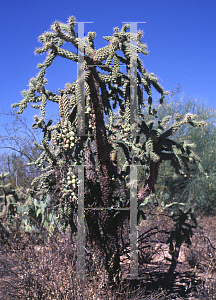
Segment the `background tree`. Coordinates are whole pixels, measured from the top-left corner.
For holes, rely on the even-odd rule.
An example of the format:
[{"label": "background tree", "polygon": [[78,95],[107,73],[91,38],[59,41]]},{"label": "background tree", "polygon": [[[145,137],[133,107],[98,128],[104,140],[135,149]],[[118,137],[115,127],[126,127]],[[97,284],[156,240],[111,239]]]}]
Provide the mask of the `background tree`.
[{"label": "background tree", "polygon": [[[189,112],[197,115],[199,119],[205,121],[205,125],[201,134],[199,128],[183,126],[173,135],[172,139],[180,141],[186,140],[188,143],[192,143],[196,145],[196,153],[201,159],[203,167],[210,177],[206,177],[204,174],[200,174],[199,170],[196,165],[189,172],[185,170],[183,176],[177,175],[168,161],[164,161],[158,180],[158,184],[156,188],[156,198],[166,204],[175,201],[181,202],[185,203],[188,208],[191,206],[201,212],[209,213],[215,211],[215,147],[216,133],[214,124],[216,115],[215,109],[209,110],[205,103],[199,103],[197,99],[185,99],[183,95],[180,99],[179,94],[179,88],[177,91],[173,91],[163,104],[156,107],[160,119],[164,118],[167,114],[172,115],[176,114],[178,111],[182,116]],[[174,120],[170,120],[171,125]]]},{"label": "background tree", "polygon": [[[152,106],[152,87],[160,94],[160,105],[168,93],[163,90],[154,74],[146,71],[139,56],[132,57],[134,53],[147,55],[146,45],[141,42],[142,32],[135,33],[127,32],[129,25],[124,25],[120,30],[115,27],[113,36],[105,36],[104,39],[110,43],[106,46],[96,50],[94,44],[95,32],[89,32],[84,39],[77,38],[74,29],[75,19],[72,15],[67,24],[56,22],[51,26],[52,31],[43,33],[39,38],[43,45],[36,53],[48,52],[44,63],[37,66],[41,69],[36,78],[30,80],[29,89],[23,92],[24,99],[19,103],[11,105],[19,108],[18,113],[22,113],[30,102],[33,108],[40,109],[40,116],[35,116],[33,128],[42,130],[44,136],[41,144],[33,142],[41,151],[41,155],[31,164],[41,169],[41,175],[33,180],[31,192],[46,198],[49,193],[53,194],[52,204],[58,206],[61,213],[67,213],[69,220],[73,219],[73,212],[77,212],[78,188],[78,172],[77,165],[85,165],[85,208],[106,208],[99,211],[88,209],[85,214],[90,242],[97,244],[104,254],[106,267],[111,281],[118,282],[120,275],[120,257],[121,247],[118,233],[122,228],[122,222],[129,219],[128,213],[124,211],[117,212],[110,207],[128,207],[130,202],[130,165],[142,165],[146,175],[146,179],[138,190],[138,206],[155,190],[160,165],[163,160],[170,160],[177,174],[182,173],[185,167],[189,169],[190,165],[197,164],[200,171],[203,171],[199,158],[192,150],[192,145],[185,142],[176,142],[168,138],[186,123],[196,127],[202,126],[203,122],[196,120],[196,115],[188,113],[184,116],[175,113],[173,125],[167,126],[171,116],[167,116],[161,120],[157,120],[157,112]],[[47,82],[45,75],[48,68],[58,56],[77,62],[82,58],[83,62],[80,66],[77,79],[56,94],[45,88]],[[48,100],[58,104],[61,120],[53,125],[53,120],[45,119],[46,107]],[[176,246],[174,258],[174,269],[180,247],[185,238],[180,230],[177,234]],[[137,100],[133,104],[130,96],[132,91],[131,80],[136,76],[137,86]],[[69,43],[82,52],[83,57],[62,47],[64,43]],[[116,149],[122,149],[124,155],[123,166],[118,168],[118,155]],[[137,121],[132,125],[131,111],[132,103],[137,109]],[[84,125],[84,134],[79,135],[79,129]],[[121,64],[126,67],[126,71],[122,73]],[[187,218],[188,211],[184,216],[182,225]],[[148,95],[146,100],[143,95],[143,90]],[[172,247],[174,236],[169,240]],[[105,114],[108,118],[108,124],[105,123]],[[85,109],[81,105],[84,98]],[[86,87],[84,92],[82,86]],[[82,117],[85,110],[85,117]]]},{"label": "background tree", "polygon": [[39,132],[33,132],[29,127],[25,118],[19,115],[12,111],[0,113],[0,114],[9,117],[9,122],[0,125],[3,127],[1,131],[6,133],[0,136],[0,147],[1,151],[0,160],[0,172],[8,172],[9,176],[7,177],[7,181],[10,182],[12,188],[21,187],[26,189],[30,186],[32,181],[35,177],[40,175],[40,170],[33,166],[27,166],[27,163],[34,161],[40,156],[41,150],[36,147],[33,143],[40,140]]}]

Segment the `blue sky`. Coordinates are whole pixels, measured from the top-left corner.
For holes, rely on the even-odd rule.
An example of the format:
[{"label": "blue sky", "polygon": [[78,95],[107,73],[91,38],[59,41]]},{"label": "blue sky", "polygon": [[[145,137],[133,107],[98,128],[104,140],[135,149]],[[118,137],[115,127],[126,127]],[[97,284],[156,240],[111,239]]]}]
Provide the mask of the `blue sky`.
[{"label": "blue sky", "polygon": [[[96,31],[97,35],[95,41],[96,49],[109,43],[101,38],[106,35],[112,35],[114,26],[122,27],[122,22],[147,22],[138,25],[138,29],[143,29],[145,34],[142,40],[148,45],[149,55],[141,58],[147,71],[155,73],[160,78],[160,82],[164,89],[171,91],[179,84],[186,97],[191,99],[196,98],[201,102],[205,101],[209,108],[216,107],[216,60],[215,56],[216,48],[216,0],[166,0],[100,1],[79,1],[57,0],[53,1],[47,0],[8,0],[1,1],[0,8],[1,12],[0,25],[1,42],[0,55],[1,70],[0,75],[0,112],[10,110],[11,103],[16,103],[22,100],[21,90],[28,88],[29,79],[36,76],[39,70],[35,66],[45,60],[45,55],[35,55],[34,50],[42,45],[38,41],[38,36],[50,29],[50,25],[56,20],[63,22],[67,22],[69,16],[74,15],[77,21],[84,22],[94,22],[85,26],[85,34],[89,31]],[[66,82],[72,82],[76,77],[76,63],[60,58],[48,69],[47,77],[48,81],[47,88],[53,91],[63,88]],[[29,107],[23,115],[28,119],[30,126],[33,122],[33,116],[38,112]],[[8,119],[0,115],[0,125]],[[50,107],[49,114],[56,110]]]}]

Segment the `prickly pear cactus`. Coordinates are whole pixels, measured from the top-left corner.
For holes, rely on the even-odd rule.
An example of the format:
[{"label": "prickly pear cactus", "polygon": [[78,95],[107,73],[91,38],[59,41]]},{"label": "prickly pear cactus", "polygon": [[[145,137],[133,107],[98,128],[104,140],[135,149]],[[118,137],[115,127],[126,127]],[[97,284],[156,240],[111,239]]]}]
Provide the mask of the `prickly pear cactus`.
[{"label": "prickly pear cactus", "polygon": [[22,192],[22,188],[18,190],[11,189],[10,183],[6,183],[7,177],[11,174],[7,173],[1,173],[0,178],[0,193],[1,191],[0,200],[0,221],[2,226],[2,230],[6,231],[8,236],[11,232],[22,231],[32,233],[38,232],[41,237],[43,237],[53,233],[54,229],[57,225],[58,229],[64,229],[64,224],[58,223],[59,216],[57,212],[50,205],[50,198],[49,194],[45,199],[41,196],[39,200],[35,199],[37,198],[32,199],[28,191]]}]

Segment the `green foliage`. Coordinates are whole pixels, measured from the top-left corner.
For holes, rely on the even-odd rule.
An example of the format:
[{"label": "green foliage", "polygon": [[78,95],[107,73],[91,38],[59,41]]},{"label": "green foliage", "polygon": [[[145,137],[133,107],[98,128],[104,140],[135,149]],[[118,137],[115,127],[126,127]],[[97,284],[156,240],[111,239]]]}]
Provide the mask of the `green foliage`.
[{"label": "green foliage", "polygon": [[0,176],[1,183],[0,186],[0,191],[2,195],[0,195],[0,219],[5,225],[8,230],[23,230],[29,233],[37,233],[43,238],[48,236],[46,235],[52,235],[55,229],[61,230],[65,228],[65,223],[59,222],[59,215],[56,209],[50,206],[50,196],[48,195],[45,199],[41,196],[39,201],[35,198],[28,197],[28,191],[24,193],[24,189],[17,190],[11,189],[11,185],[9,181],[6,182],[6,178],[11,174],[8,173],[2,173]]},{"label": "green foliage", "polygon": [[[189,156],[190,170],[184,169],[179,175],[174,172],[172,167],[167,160],[163,162],[160,170],[161,170],[158,180],[158,184],[156,188],[156,197],[159,202],[163,201],[167,204],[174,201],[185,203],[188,209],[191,205],[197,211],[206,213],[215,211],[215,158],[215,149],[216,133],[214,124],[215,118],[215,109],[209,110],[204,103],[198,103],[197,100],[184,100],[184,98],[179,99],[173,92],[169,100],[165,100],[164,105],[156,108],[158,112],[159,118],[168,119],[171,125],[173,121],[172,118],[167,118],[167,114],[174,116],[178,111],[181,116],[189,112],[195,113],[200,121],[200,119],[206,121],[201,134],[199,129],[195,127],[189,127],[183,126],[174,134],[172,139],[182,142],[183,140],[187,141],[190,145],[196,144],[196,153],[195,157]],[[199,158],[202,163],[203,168],[207,174],[200,174],[198,167],[194,160]]]},{"label": "green foliage", "polygon": [[24,221],[22,225],[21,223],[21,228],[23,227],[26,232],[35,232],[39,233],[42,237],[49,235],[53,235],[54,229],[58,229],[60,230],[64,228],[60,222],[59,221],[59,216],[57,212],[55,211],[53,207],[51,209],[50,204],[50,196],[48,195],[44,200],[42,196],[41,196],[39,201],[35,198],[33,199],[33,203],[26,203],[25,206],[20,206],[19,205],[18,210],[24,218]]}]

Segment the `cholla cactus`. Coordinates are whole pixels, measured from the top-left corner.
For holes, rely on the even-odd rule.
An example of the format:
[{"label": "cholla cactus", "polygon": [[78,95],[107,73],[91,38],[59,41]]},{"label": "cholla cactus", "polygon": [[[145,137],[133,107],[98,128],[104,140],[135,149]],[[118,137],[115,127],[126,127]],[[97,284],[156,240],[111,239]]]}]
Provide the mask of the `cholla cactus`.
[{"label": "cholla cactus", "polygon": [[19,228],[21,224],[22,220],[19,217],[18,208],[22,199],[18,194],[16,190],[12,189],[10,182],[6,183],[6,178],[11,174],[9,173],[3,173],[3,171],[0,175],[0,240],[4,240],[5,236],[7,238],[10,236],[11,232],[16,232]]},{"label": "cholla cactus", "polygon": [[13,204],[14,200],[14,198],[11,190],[10,189],[11,184],[9,183],[6,184],[5,181],[6,177],[8,177],[9,173],[1,173],[0,178],[0,190],[2,195],[0,196],[1,202],[1,214],[0,219],[1,221],[5,220],[6,217],[10,209],[11,204]]},{"label": "cholla cactus", "polygon": [[[45,133],[41,144],[36,144],[42,151],[40,157],[33,163],[41,169],[42,174],[31,183],[38,194],[48,194],[52,192],[62,213],[68,209],[70,219],[73,212],[77,210],[78,176],[76,165],[85,165],[85,187],[86,207],[94,206],[109,207],[113,206],[114,184],[115,179],[123,183],[124,197],[116,196],[119,201],[124,201],[123,208],[129,200],[128,186],[125,181],[129,171],[129,165],[138,163],[144,166],[147,173],[146,181],[138,192],[138,201],[140,205],[152,191],[157,180],[160,165],[163,160],[170,160],[177,172],[181,172],[183,165],[187,167],[191,163],[199,163],[199,159],[192,151],[190,145],[182,145],[168,138],[182,125],[187,123],[193,126],[201,126],[203,122],[197,122],[194,117],[188,115],[183,118],[179,116],[175,117],[175,122],[171,127],[166,129],[170,116],[156,123],[157,111],[152,108],[152,87],[160,94],[160,104],[168,93],[161,87],[156,76],[146,71],[139,56],[136,57],[135,66],[137,78],[137,95],[136,102],[137,114],[136,124],[131,124],[131,89],[130,82],[134,74],[129,68],[132,53],[147,55],[147,46],[141,42],[142,32],[130,33],[128,23],[119,30],[116,26],[113,35],[103,37],[109,44],[97,50],[94,45],[95,32],[90,32],[83,40],[76,36],[74,28],[76,22],[72,15],[67,24],[56,22],[51,26],[51,31],[45,33],[38,38],[43,44],[42,48],[36,49],[36,53],[47,53],[47,57],[43,64],[39,64],[40,71],[36,78],[30,80],[28,91],[23,91],[24,99],[11,107],[19,107],[18,113],[22,113],[30,102],[34,108],[40,109],[40,117],[36,116],[34,128],[39,128]],[[119,224],[117,220],[113,221],[114,215],[112,211],[105,210],[98,214],[103,233],[101,236],[97,221],[98,215],[93,211],[86,212],[87,225],[92,239],[96,238],[106,256],[106,264],[110,277],[115,277],[120,267],[117,231]],[[78,71],[78,78],[56,94],[44,88],[47,82],[45,76],[47,69],[55,60],[59,56],[78,63],[79,61],[78,48],[83,54],[83,61]],[[54,125],[45,119],[46,107],[48,100],[58,105],[60,121]],[[117,167],[118,159],[116,148],[123,150],[124,156],[124,165],[121,170]],[[72,52],[63,48],[65,42],[74,45],[76,51]],[[84,123],[85,135],[79,136],[79,122]],[[145,105],[144,90],[147,94],[147,107]],[[108,124],[104,119],[105,114],[108,118]],[[108,262],[112,256],[112,264]],[[121,219],[121,213],[116,217]],[[119,113],[114,112],[117,107]],[[122,56],[118,54],[121,49]],[[146,114],[144,118],[144,112],[147,108]],[[83,114],[79,114],[81,108]]]}]

